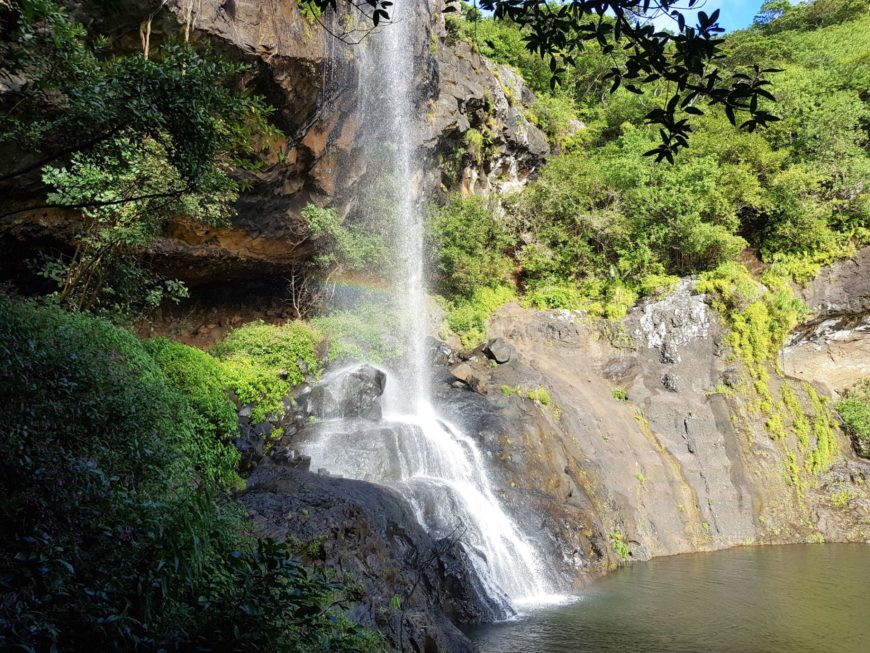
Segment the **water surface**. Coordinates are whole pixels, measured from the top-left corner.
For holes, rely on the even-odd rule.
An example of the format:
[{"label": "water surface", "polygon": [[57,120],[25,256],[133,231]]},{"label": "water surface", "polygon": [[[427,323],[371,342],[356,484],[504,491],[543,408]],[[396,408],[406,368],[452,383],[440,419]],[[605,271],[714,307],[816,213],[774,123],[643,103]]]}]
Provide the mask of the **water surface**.
[{"label": "water surface", "polygon": [[574,653],[590,651],[648,652],[652,651],[734,653],[870,652],[870,546],[829,544],[739,548],[720,552],[675,556],[632,565],[599,580],[583,590],[574,603],[536,610],[518,621],[479,627],[469,634],[483,653]]}]

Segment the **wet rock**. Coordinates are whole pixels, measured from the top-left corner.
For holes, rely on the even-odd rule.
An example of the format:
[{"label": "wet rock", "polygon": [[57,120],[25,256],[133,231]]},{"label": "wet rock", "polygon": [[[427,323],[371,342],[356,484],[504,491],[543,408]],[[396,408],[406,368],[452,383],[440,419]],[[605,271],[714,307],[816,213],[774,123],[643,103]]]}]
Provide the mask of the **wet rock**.
[{"label": "wet rock", "polygon": [[[365,600],[350,606],[350,614],[362,624],[378,628],[393,640],[393,648],[400,650],[469,652],[473,649],[465,636],[451,623],[479,623],[505,614],[487,598],[474,573],[468,555],[457,540],[433,540],[417,522],[414,513],[398,493],[390,489],[364,482],[318,475],[282,466],[262,464],[248,480],[248,488],[240,497],[260,534],[278,539],[293,537],[304,542],[328,535],[322,545],[324,566],[355,577],[365,586]],[[391,608],[391,598],[399,596],[401,609]]]},{"label": "wet rock", "polygon": [[376,421],[381,419],[382,412],[380,398],[384,391],[386,380],[384,372],[370,365],[361,366],[329,375],[307,395],[306,407],[309,414],[319,419],[350,418],[362,418]]},{"label": "wet rock", "polygon": [[513,347],[502,338],[497,338],[489,341],[486,345],[483,351],[489,358],[495,361],[499,364],[503,364],[509,362],[514,352]]},{"label": "wet rock", "polygon": [[270,455],[270,459],[276,464],[290,467],[307,471],[310,468],[311,460],[310,456],[300,454],[298,451],[287,446],[285,446],[274,449]]}]

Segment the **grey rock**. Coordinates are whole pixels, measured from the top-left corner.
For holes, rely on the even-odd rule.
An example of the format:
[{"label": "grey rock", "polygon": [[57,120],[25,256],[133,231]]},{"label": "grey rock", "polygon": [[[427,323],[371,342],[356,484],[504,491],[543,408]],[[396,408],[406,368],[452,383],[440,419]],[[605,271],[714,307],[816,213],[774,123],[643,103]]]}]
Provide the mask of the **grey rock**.
[{"label": "grey rock", "polygon": [[350,418],[359,417],[375,421],[381,419],[381,411],[380,398],[385,388],[386,378],[384,372],[370,365],[362,365],[348,370],[344,370],[324,378],[320,385],[313,388],[307,398],[306,406],[309,414],[319,419]]},{"label": "grey rock", "polygon": [[502,338],[495,338],[488,342],[483,351],[488,357],[500,364],[504,364],[510,361],[514,351],[512,346]]},{"label": "grey rock", "polygon": [[[502,617],[503,613],[488,598],[463,547],[458,541],[435,540],[418,524],[411,508],[395,490],[364,482],[319,475],[288,467],[263,463],[248,480],[248,489],[239,497],[259,533],[277,539],[292,537],[305,542],[330,533],[322,545],[324,566],[356,577],[365,587],[366,600],[350,606],[350,613],[358,622],[402,637],[396,648],[402,650],[440,650],[462,653],[473,651],[465,636],[452,623],[478,623]],[[392,595],[401,597],[402,611],[382,609],[389,606]]]}]

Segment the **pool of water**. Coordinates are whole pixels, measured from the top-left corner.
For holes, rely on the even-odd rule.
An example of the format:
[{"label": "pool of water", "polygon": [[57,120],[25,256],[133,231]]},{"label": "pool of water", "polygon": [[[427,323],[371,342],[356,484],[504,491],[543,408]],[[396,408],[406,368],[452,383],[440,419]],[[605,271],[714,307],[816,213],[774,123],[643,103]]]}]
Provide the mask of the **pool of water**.
[{"label": "pool of water", "polygon": [[568,653],[614,651],[624,652],[821,653],[870,653],[870,546],[829,544],[739,548],[721,552],[680,555],[631,565],[596,581],[578,594],[574,603],[531,611],[516,621],[477,627],[468,634],[483,653]]}]

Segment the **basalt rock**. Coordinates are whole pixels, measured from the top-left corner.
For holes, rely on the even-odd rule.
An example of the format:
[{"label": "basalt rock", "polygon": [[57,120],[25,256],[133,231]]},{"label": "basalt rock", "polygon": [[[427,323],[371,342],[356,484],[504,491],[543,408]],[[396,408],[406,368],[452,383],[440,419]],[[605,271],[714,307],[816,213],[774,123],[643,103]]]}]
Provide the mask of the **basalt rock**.
[{"label": "basalt rock", "polygon": [[[151,23],[151,47],[182,34],[189,19],[190,40],[209,44],[222,55],[252,65],[245,83],[277,109],[273,120],[283,135],[269,147],[265,171],[245,176],[247,189],[238,200],[231,225],[210,228],[178,217],[149,253],[149,264],[169,276],[183,280],[194,288],[194,297],[213,292],[215,285],[281,279],[315,254],[301,210],[309,203],[334,206],[341,216],[353,216],[359,198],[382,173],[358,147],[361,130],[378,130],[377,116],[365,115],[357,92],[362,45],[348,45],[302,14],[296,0],[207,2],[124,0],[116,3],[74,3],[78,17],[106,35],[114,53],[138,52],[141,47],[140,29],[149,15],[161,6]],[[420,184],[430,194],[443,186],[480,193],[523,183],[535,171],[549,151],[543,134],[526,120],[520,107],[534,99],[515,72],[482,59],[467,43],[448,43],[439,0],[413,3],[415,31],[413,67],[418,95],[414,100],[420,117],[417,159],[421,162]],[[39,247],[62,249],[76,236],[76,213],[44,209],[0,218],[0,272],[7,277],[29,278],[27,262]],[[454,154],[470,129],[484,130],[492,146],[478,157],[469,155],[457,161]],[[9,209],[27,207],[39,196],[24,188],[3,188]],[[338,3],[339,14],[326,13],[331,32],[341,33],[349,19],[345,3]],[[446,162],[441,175],[437,161]]]},{"label": "basalt rock", "polygon": [[309,415],[319,419],[348,418],[362,418],[376,421],[381,418],[380,398],[384,391],[386,380],[384,372],[370,365],[362,365],[356,368],[340,371],[330,375],[307,394],[306,409]]},{"label": "basalt rock", "polygon": [[[687,279],[668,297],[643,303],[620,322],[599,323],[582,314],[568,311],[537,312],[509,304],[491,318],[489,332],[515,349],[508,363],[493,367],[484,359],[465,360],[462,376],[509,391],[482,395],[451,386],[454,370],[438,369],[432,384],[438,411],[477,440],[488,462],[493,487],[510,514],[534,536],[539,549],[578,585],[620,562],[612,543],[615,536],[627,543],[632,560],[754,543],[870,540],[870,494],[863,479],[870,465],[853,457],[848,440],[830,417],[834,463],[810,472],[809,454],[817,445],[814,430],[808,444],[801,443],[787,415],[783,417],[785,435],[774,430],[765,406],[756,400],[750,374],[723,344],[724,330],[715,312]],[[801,414],[811,425],[826,419],[812,401],[807,387],[771,369],[768,387],[776,402],[787,385],[798,399]],[[833,496],[849,497],[848,505],[834,505]],[[623,389],[629,400],[614,398],[613,388]],[[541,401],[540,388],[546,389],[549,401]]]},{"label": "basalt rock", "polygon": [[312,562],[354,577],[364,585],[364,596],[351,605],[349,613],[354,620],[379,630],[389,638],[395,650],[464,652],[473,650],[470,643],[453,623],[473,623],[491,620],[495,610],[476,578],[467,555],[457,541],[435,540],[420,526],[408,504],[393,490],[365,482],[332,477],[266,463],[257,468],[240,499],[259,532],[272,538],[322,542]]}]

